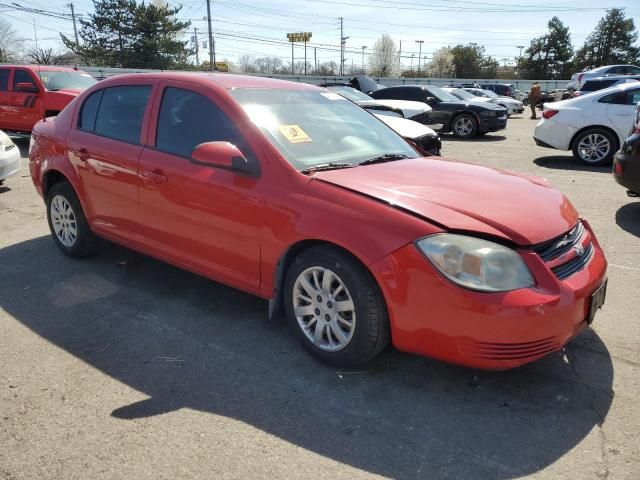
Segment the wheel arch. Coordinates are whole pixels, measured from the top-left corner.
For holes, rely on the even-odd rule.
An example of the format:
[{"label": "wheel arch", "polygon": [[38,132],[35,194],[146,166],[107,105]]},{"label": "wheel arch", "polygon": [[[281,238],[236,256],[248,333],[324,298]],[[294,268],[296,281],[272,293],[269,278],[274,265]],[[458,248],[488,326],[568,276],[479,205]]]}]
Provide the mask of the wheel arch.
[{"label": "wheel arch", "polygon": [[569,146],[569,150],[573,149],[575,141],[579,135],[588,130],[595,129],[601,129],[609,132],[613,137],[616,143],[614,150],[616,151],[620,148],[621,142],[620,144],[620,139],[617,133],[610,127],[602,125],[591,125],[584,127],[576,132],[571,139]]},{"label": "wheel arch", "polygon": [[388,313],[388,308],[384,294],[377,281],[375,276],[366,263],[350,250],[339,244],[331,241],[320,239],[305,239],[296,242],[288,247],[280,256],[273,273],[273,289],[271,298],[269,300],[269,309],[268,314],[270,319],[280,312],[282,307],[282,291],[285,277],[288,270],[294,259],[303,252],[313,247],[320,246],[328,246],[340,250],[348,255],[368,272],[377,287]]}]

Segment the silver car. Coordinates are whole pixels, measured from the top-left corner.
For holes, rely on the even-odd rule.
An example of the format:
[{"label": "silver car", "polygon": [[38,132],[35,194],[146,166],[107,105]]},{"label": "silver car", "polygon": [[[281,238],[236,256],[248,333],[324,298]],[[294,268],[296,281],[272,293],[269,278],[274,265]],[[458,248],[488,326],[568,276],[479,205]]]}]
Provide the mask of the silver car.
[{"label": "silver car", "polygon": [[570,81],[567,85],[567,88],[573,90],[578,90],[588,79],[592,79],[598,77],[616,75],[640,75],[640,67],[632,65],[608,65],[581,72],[576,73],[572,76]]}]

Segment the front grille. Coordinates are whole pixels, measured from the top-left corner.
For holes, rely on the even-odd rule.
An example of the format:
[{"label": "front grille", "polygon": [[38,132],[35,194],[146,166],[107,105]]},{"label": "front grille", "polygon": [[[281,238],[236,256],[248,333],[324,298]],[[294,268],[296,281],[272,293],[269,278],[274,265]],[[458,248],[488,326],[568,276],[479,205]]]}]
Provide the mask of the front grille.
[{"label": "front grille", "polygon": [[585,246],[584,239],[586,230],[581,220],[569,232],[549,241],[533,246],[533,251],[536,252],[545,263],[552,262],[574,249],[577,253],[567,261],[559,265],[551,266],[550,268],[557,278],[563,280],[582,270],[589,262],[594,254],[594,247],[590,240]]},{"label": "front grille", "polygon": [[557,258],[571,250],[580,240],[584,234],[584,225],[579,221],[576,226],[567,233],[555,239],[538,245],[534,247],[534,251],[546,262]]},{"label": "front grille", "polygon": [[560,279],[565,279],[584,268],[591,259],[594,252],[593,245],[589,244],[582,255],[577,256],[565,263],[551,269],[556,276]]}]

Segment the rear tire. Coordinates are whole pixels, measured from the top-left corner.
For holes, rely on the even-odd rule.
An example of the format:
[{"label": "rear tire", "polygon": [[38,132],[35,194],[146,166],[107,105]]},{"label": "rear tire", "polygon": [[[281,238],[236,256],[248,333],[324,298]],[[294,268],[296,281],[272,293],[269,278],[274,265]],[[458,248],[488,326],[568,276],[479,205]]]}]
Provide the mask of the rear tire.
[{"label": "rear tire", "polygon": [[61,182],[52,186],[46,196],[47,219],[52,236],[56,244],[65,255],[78,258],[92,254],[96,251],[98,243],[98,237],[91,231],[73,187],[67,182]]},{"label": "rear tire", "polygon": [[592,166],[603,166],[611,164],[617,148],[617,142],[615,138],[609,131],[598,128],[592,128],[579,133],[575,138],[573,142],[573,155],[581,164]]},{"label": "rear tire", "polygon": [[285,312],[290,326],[305,348],[318,359],[335,367],[348,368],[365,363],[383,350],[389,344],[390,330],[386,305],[378,286],[369,272],[349,254],[337,248],[329,246],[317,246],[304,251],[294,259],[288,270],[283,291]]}]

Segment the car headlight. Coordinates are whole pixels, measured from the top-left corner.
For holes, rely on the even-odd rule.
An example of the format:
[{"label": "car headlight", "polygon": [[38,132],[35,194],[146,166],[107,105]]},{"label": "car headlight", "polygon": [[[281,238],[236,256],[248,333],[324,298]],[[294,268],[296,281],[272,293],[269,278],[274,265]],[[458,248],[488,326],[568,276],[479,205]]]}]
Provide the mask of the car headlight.
[{"label": "car headlight", "polygon": [[480,115],[486,117],[496,116],[497,114],[498,113],[494,110],[487,110],[480,112]]},{"label": "car headlight", "polygon": [[445,234],[433,235],[422,239],[417,242],[417,246],[424,254],[447,278],[461,286],[471,289],[486,292],[498,292],[507,291],[530,287],[535,285],[534,278],[518,253],[511,249],[496,243],[481,239],[457,234]]}]

